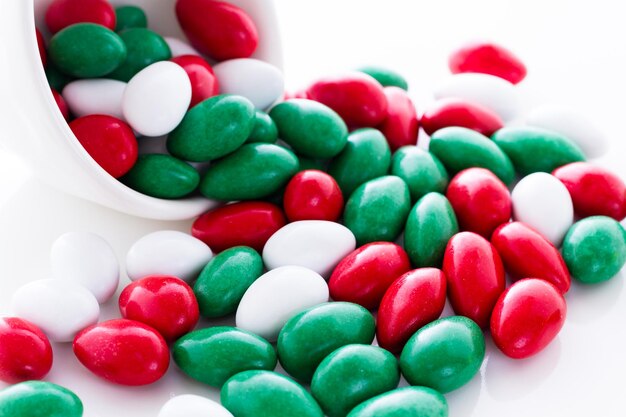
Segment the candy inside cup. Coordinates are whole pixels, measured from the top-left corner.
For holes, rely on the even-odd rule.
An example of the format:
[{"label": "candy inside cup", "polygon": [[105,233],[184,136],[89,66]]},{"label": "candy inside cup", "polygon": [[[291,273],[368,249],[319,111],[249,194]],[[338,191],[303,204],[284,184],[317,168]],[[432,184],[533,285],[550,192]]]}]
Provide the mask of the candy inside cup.
[{"label": "candy inside cup", "polygon": [[[40,60],[35,33],[35,25],[46,35],[47,30],[44,20],[45,11],[51,0],[11,0],[3,4],[3,10],[0,14],[0,38],[13,41],[3,43],[0,53],[0,76],[3,98],[8,105],[0,114],[0,122],[4,130],[0,145],[21,157],[32,169],[33,173],[46,182],[68,193],[134,216],[163,220],[178,220],[192,218],[219,203],[199,196],[178,200],[166,200],[150,197],[129,188],[105,172],[86,152],[71,131],[55,103]],[[273,0],[227,0],[246,11],[255,22],[259,35],[259,46],[252,57],[266,61],[278,67],[282,68],[282,53],[278,25]],[[149,27],[164,35],[186,40],[177,22],[174,10],[175,0],[109,0],[114,5],[133,4],[142,8],[147,14]]]}]

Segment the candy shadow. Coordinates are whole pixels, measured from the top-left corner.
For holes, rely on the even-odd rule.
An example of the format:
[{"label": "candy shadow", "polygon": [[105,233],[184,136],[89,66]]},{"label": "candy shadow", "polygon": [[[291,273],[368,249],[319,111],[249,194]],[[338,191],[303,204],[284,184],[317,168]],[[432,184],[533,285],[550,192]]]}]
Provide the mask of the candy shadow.
[{"label": "candy shadow", "polygon": [[486,362],[483,362],[480,371],[466,384],[460,388],[445,395],[449,406],[449,417],[468,417],[472,416],[480,398],[482,389],[484,376],[483,372]]},{"label": "candy shadow", "polygon": [[608,314],[616,305],[620,299],[623,289],[626,276],[626,268],[624,268],[610,280],[601,283],[585,285],[573,280],[570,291],[566,295],[567,305],[568,309],[567,316],[567,320],[577,324],[586,324],[596,322],[602,317]]}]

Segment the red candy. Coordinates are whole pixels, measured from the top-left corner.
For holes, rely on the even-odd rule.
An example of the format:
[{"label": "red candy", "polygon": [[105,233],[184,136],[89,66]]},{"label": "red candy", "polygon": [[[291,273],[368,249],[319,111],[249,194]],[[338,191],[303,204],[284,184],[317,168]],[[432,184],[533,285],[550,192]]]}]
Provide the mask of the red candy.
[{"label": "red candy", "polygon": [[324,104],[332,109],[340,115],[349,127],[374,127],[382,123],[387,114],[387,100],[382,85],[369,75],[359,72],[352,72],[343,75],[324,78],[309,86],[306,92],[308,98]]},{"label": "red candy", "polygon": [[582,217],[597,215],[605,215],[620,221],[626,217],[626,184],[616,175],[601,167],[584,162],[574,162],[556,169],[553,173],[566,187],[570,193],[576,214]]},{"label": "red candy", "polygon": [[330,297],[336,301],[345,301],[359,304],[368,309],[373,309],[377,308],[387,289],[398,277],[410,269],[410,262],[408,256],[402,247],[390,242],[374,242],[365,245],[348,254],[335,268],[329,280]]},{"label": "red candy", "polygon": [[447,279],[448,294],[452,307],[456,314],[468,317],[474,321],[482,328],[488,327],[491,313],[498,298],[505,289],[505,271],[500,257],[491,243],[480,235],[470,232],[462,232],[453,236],[449,241],[445,250],[443,265],[443,271]]},{"label": "red candy", "polygon": [[517,359],[526,358],[537,353],[546,347],[558,334],[564,323],[567,309],[565,301],[558,289],[551,284],[541,279],[530,278],[517,281],[501,295],[493,311],[490,327],[492,337],[496,345],[505,355]]},{"label": "red candy", "polygon": [[66,121],[69,120],[69,109],[64,99],[61,94],[56,91],[55,89],[51,88],[52,93],[56,103],[61,113]]},{"label": "red candy", "polygon": [[91,326],[80,332],[74,339],[73,348],[75,355],[84,366],[99,377],[121,385],[137,386],[153,383],[162,377],[168,369],[170,359],[168,347],[164,339],[155,329],[137,321],[125,319],[114,319]]},{"label": "red candy", "polygon": [[557,248],[538,232],[521,222],[512,222],[501,226],[494,231],[491,241],[502,258],[506,270],[514,280],[529,277],[533,277],[543,279],[555,285],[563,294],[569,290],[571,279],[566,265]]},{"label": "red candy", "polygon": [[385,293],[379,308],[377,318],[377,340],[380,346],[394,353],[398,353],[410,337],[420,328],[438,318],[444,309],[446,297],[446,279],[444,274],[441,270],[434,268],[421,268],[407,272],[394,281]]},{"label": "red candy", "polygon": [[130,126],[124,122],[114,117],[106,115],[89,115],[74,120],[69,125],[74,134],[85,149],[98,164],[113,177],[118,178],[122,176],[130,170],[137,160],[138,150],[137,140]]},{"label": "red candy", "polygon": [[38,48],[38,49],[43,66],[45,67],[47,62],[47,56],[45,46],[45,42],[43,37],[41,33],[37,27],[36,30],[36,37]]},{"label": "red candy", "polygon": [[299,173],[292,178],[287,185],[283,199],[283,204],[285,212],[289,221],[308,220],[320,220],[337,221],[342,211],[344,202],[341,190],[333,177],[321,171],[315,170],[306,170]]},{"label": "red candy", "polygon": [[511,217],[512,206],[510,192],[504,183],[492,172],[483,168],[469,168],[458,173],[450,182],[446,192],[446,196],[453,208],[459,223],[460,229],[474,232],[488,239],[490,238],[494,230],[500,225],[509,221]]},{"label": "red candy", "polygon": [[199,316],[199,307],[191,287],[179,278],[168,276],[151,276],[136,281],[127,286],[119,296],[119,306],[122,317],[140,322],[149,325],[159,332],[167,341],[173,341],[192,330],[198,322]]},{"label": "red candy", "polygon": [[176,14],[180,25],[193,47],[214,59],[221,60],[250,57],[256,49],[258,44],[258,36],[256,26],[246,12],[234,5],[226,2],[211,0],[176,0]]},{"label": "red candy", "polygon": [[45,334],[35,325],[23,319],[12,317],[0,318],[0,381],[13,384],[29,380],[40,380],[50,371],[53,361],[53,352],[49,341]]},{"label": "red candy", "polygon": [[190,79],[192,90],[192,96],[190,104],[190,108],[202,101],[219,93],[218,81],[214,74],[212,67],[200,56],[192,55],[181,55],[170,60],[181,66],[185,71]]},{"label": "red candy", "polygon": [[415,145],[417,141],[419,125],[415,107],[406,91],[398,87],[393,86],[383,88],[388,104],[386,117],[382,123],[378,128],[385,136],[392,152],[405,145]]},{"label": "red candy", "polygon": [[445,127],[456,126],[468,128],[476,131],[486,136],[490,136],[496,131],[503,127],[503,122],[497,114],[490,110],[480,105],[461,99],[450,98],[437,100],[433,105],[423,113],[420,124],[427,134],[431,135],[436,131]]},{"label": "red candy", "polygon": [[208,211],[196,219],[192,226],[192,235],[206,243],[214,252],[219,252],[231,247],[243,245],[251,247],[260,252],[270,236],[287,223],[285,217],[279,206],[270,203],[255,201],[249,201],[230,204]]},{"label": "red candy", "polygon": [[45,20],[49,30],[53,34],[68,26],[78,23],[88,22],[102,25],[112,30],[115,30],[116,20],[116,15],[114,10],[107,0],[54,0],[48,7],[45,16]]},{"label": "red candy", "polygon": [[449,67],[452,73],[461,73],[472,72],[490,74],[504,79],[514,84],[521,82],[525,78],[527,71],[524,63],[510,51],[496,44],[485,42],[469,43],[460,48],[451,55],[449,59]]}]

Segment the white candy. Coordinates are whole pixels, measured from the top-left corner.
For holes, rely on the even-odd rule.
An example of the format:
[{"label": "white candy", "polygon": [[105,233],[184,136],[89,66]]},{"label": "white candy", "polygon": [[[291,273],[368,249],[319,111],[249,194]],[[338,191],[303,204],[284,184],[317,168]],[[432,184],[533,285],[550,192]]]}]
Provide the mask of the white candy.
[{"label": "white candy", "polygon": [[558,248],[574,219],[573,204],[570,195],[566,187],[555,177],[547,173],[539,172],[528,175],[520,180],[512,192],[513,218],[527,224],[542,234]]},{"label": "white candy", "polygon": [[254,105],[258,109],[264,110],[272,104],[284,94],[284,81],[282,72],[277,68],[266,62],[259,60],[248,58],[241,58],[221,62],[213,67],[214,72],[219,84],[220,93],[227,94],[233,94],[243,96],[249,99]]},{"label": "white candy", "polygon": [[591,121],[583,114],[563,106],[548,104],[536,108],[531,111],[526,120],[527,124],[533,126],[551,130],[558,133],[570,139],[577,144],[588,158],[594,158],[602,156],[607,150],[607,139],[604,133]]},{"label": "white candy", "polygon": [[200,55],[200,53],[187,43],[177,38],[171,37],[164,37],[165,42],[167,43],[170,49],[172,57],[175,57],[183,55]]},{"label": "white candy", "polygon": [[161,409],[157,417],[234,417],[229,411],[217,402],[201,396],[189,394],[185,394],[174,397],[167,401]]},{"label": "white candy", "polygon": [[287,265],[296,265],[308,268],[327,278],[328,278],[337,264],[356,247],[356,241],[352,232],[344,226],[335,222],[316,220],[305,220],[290,223],[280,229],[270,237],[264,247],[262,256],[268,270]]},{"label": "white candy", "polygon": [[122,106],[125,119],[135,131],[144,136],[160,136],[169,133],[180,123],[188,108],[191,98],[191,84],[189,78],[183,68],[171,61],[161,61],[148,66],[135,75],[129,82],[123,96]]},{"label": "white candy", "polygon": [[196,278],[202,269],[213,256],[211,249],[203,242],[188,234],[178,231],[170,231],[166,230],[151,233],[142,237],[134,243],[127,254],[126,267],[129,278],[134,281],[150,275],[171,275],[188,282]]},{"label": "white candy", "polygon": [[89,326],[97,323],[99,315],[99,305],[94,296],[85,288],[73,282],[51,279],[45,279],[28,283],[18,289],[12,297],[12,309],[14,314],[37,325],[54,342],[69,342],[73,340],[76,333]]},{"label": "white candy", "polygon": [[70,232],[61,236],[53,243],[50,256],[52,275],[55,279],[71,281],[87,288],[95,297],[99,303],[106,302],[113,295],[117,288],[119,280],[119,263],[113,250],[106,240],[96,234],[88,232]]},{"label": "white candy", "polygon": [[121,81],[109,79],[83,79],[71,82],[63,88],[62,95],[72,113],[78,117],[95,114],[100,114],[109,115],[125,121],[122,109],[122,101],[124,92],[127,84]]},{"label": "white candy", "polygon": [[520,109],[520,103],[518,95],[518,91],[513,84],[499,77],[486,74],[476,73],[462,73],[450,76],[445,81],[435,88],[434,95],[436,99],[449,98],[458,98],[467,100],[483,106],[498,114],[503,121],[510,121],[518,116]]},{"label": "white candy", "polygon": [[284,266],[270,271],[261,276],[248,288],[239,304],[236,314],[236,326],[254,333],[270,341],[275,341],[282,327],[293,315],[309,307],[328,301],[329,291],[327,284],[321,276],[312,270],[298,266]]}]

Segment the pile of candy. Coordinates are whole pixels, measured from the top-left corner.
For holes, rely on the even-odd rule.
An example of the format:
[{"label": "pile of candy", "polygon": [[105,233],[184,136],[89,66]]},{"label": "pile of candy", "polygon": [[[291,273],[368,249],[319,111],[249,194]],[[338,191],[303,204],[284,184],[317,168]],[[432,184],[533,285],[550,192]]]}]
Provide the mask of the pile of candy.
[{"label": "pile of candy", "polygon": [[[612,172],[584,160],[604,152],[603,135],[581,115],[551,105],[534,110],[524,125],[505,125],[520,115],[516,84],[525,79],[526,66],[510,52],[494,43],[473,43],[453,52],[448,65],[454,74],[434,92],[436,101],[418,118],[403,76],[378,66],[323,79],[277,104],[283,85],[276,69],[248,58],[256,45],[254,25],[240,8],[214,0],[178,0],[176,11],[191,44],[213,59],[228,60],[211,68],[201,56],[182,55],[169,61],[173,47],[191,50],[147,30],[145,15],[134,6],[112,9],[104,0],[54,0],[48,10],[50,74],[116,78],[71,81],[62,92],[76,118],[70,125],[89,153],[110,173],[148,195],[175,199],[199,189],[205,197],[232,202],[205,213],[193,222],[191,234],[162,230],[142,237],[128,250],[125,265],[130,282],[118,299],[121,318],[98,323],[100,304],[111,300],[119,284],[120,268],[111,246],[99,236],[83,232],[66,233],[54,243],[51,253],[52,278],[28,283],[13,295],[14,317],[0,319],[0,380],[16,384],[0,392],[0,416],[32,417],[44,410],[48,416],[81,417],[83,404],[71,391],[42,381],[52,366],[51,342],[72,342],[76,358],[95,375],[120,385],[147,385],[162,378],[171,360],[190,378],[221,389],[221,405],[201,396],[181,395],[166,402],[158,417],[188,415],[302,417],[448,416],[445,394],[462,386],[476,375],[485,357],[485,330],[504,354],[520,360],[539,353],[557,336],[566,318],[565,295],[573,278],[587,285],[612,279],[626,263],[626,232],[619,222],[626,217],[626,184]],[[168,154],[137,155],[135,133],[147,136],[167,135]],[[234,315],[235,325],[195,329],[200,316],[210,319]],[[211,162],[202,177],[188,161]],[[447,297],[456,315],[440,319]],[[259,86],[249,80],[275,80],[276,84]],[[291,378],[274,371],[278,362]],[[401,375],[412,386],[398,388]],[[218,90],[241,94],[215,96]]]}]

